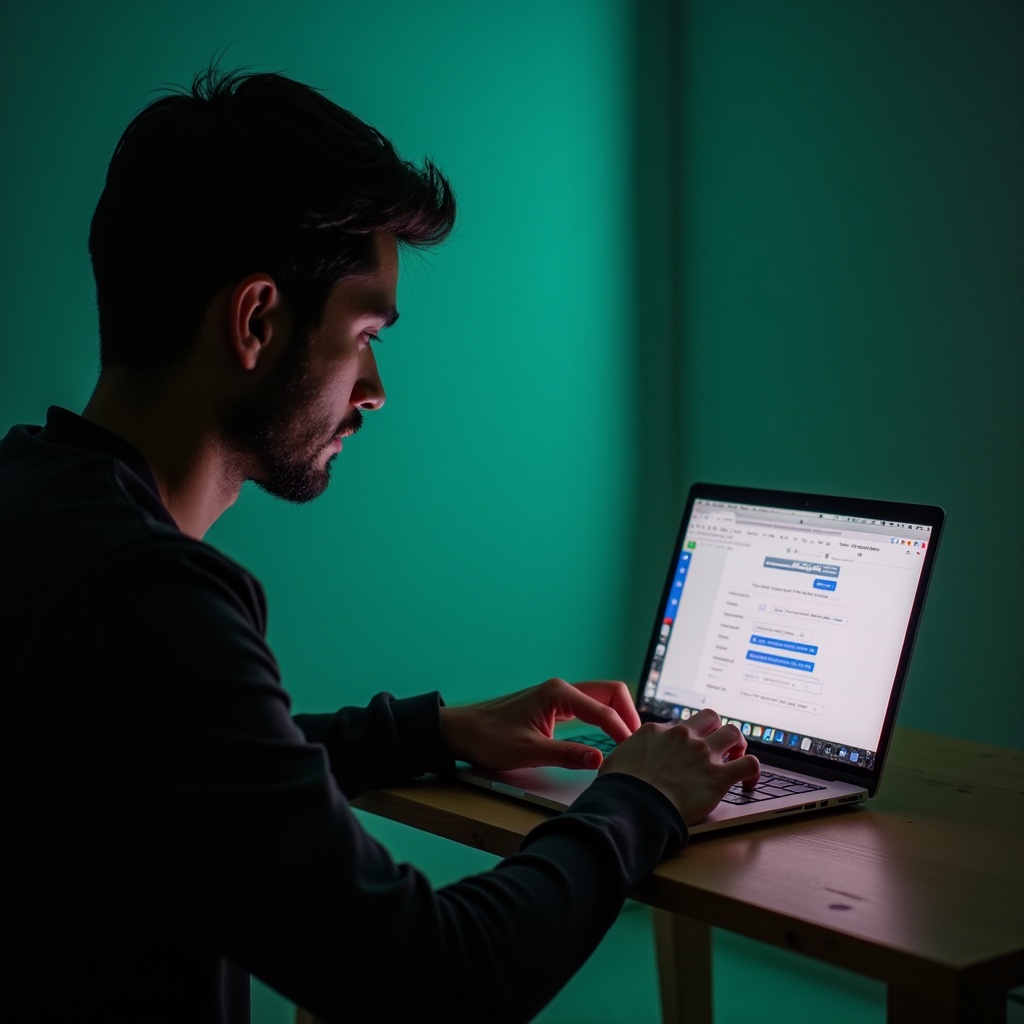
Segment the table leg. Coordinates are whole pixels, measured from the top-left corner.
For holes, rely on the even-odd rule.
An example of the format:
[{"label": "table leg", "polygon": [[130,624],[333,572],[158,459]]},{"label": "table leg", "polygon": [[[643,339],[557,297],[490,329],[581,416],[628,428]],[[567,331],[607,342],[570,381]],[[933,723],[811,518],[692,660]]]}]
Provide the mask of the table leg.
[{"label": "table leg", "polygon": [[710,926],[668,911],[653,909],[653,921],[663,1023],[671,1024],[712,1024],[712,959]]}]

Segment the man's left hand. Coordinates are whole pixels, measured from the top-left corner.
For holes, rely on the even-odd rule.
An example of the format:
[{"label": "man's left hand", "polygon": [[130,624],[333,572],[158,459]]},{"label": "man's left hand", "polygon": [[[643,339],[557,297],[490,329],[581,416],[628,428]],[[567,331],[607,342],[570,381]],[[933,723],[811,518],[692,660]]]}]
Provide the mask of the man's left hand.
[{"label": "man's left hand", "polygon": [[441,728],[455,758],[492,770],[554,765],[575,769],[597,769],[603,761],[602,752],[588,745],[556,739],[553,734],[556,723],[574,718],[599,728],[619,743],[639,729],[640,721],[629,689],[620,681],[589,681],[572,684],[555,677],[539,685],[504,697],[465,706],[441,708]]}]

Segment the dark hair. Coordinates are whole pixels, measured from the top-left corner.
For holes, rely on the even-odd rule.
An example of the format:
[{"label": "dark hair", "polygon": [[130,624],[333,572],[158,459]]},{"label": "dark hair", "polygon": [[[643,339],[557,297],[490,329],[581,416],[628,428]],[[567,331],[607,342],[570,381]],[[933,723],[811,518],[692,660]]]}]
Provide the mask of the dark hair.
[{"label": "dark hair", "polygon": [[279,74],[230,72],[209,68],[197,76],[190,89],[165,95],[142,110],[130,123],[117,144],[91,225],[89,245],[97,291],[102,364],[150,372],[178,359],[188,351],[209,301],[219,289],[257,271],[272,275],[291,308],[298,332],[318,324],[331,286],[345,276],[368,268],[373,258],[373,232],[384,231],[415,247],[443,242],[455,224],[455,200],[449,181],[428,159],[421,168],[400,158],[391,142],[372,127],[312,89]]}]

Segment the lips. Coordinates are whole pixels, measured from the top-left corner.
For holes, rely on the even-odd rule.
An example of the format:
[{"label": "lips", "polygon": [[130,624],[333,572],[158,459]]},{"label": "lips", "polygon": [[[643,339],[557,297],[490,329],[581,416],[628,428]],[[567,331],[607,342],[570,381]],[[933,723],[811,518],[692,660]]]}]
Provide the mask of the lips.
[{"label": "lips", "polygon": [[339,423],[335,438],[341,438],[350,436],[358,431],[363,426],[363,417],[359,409],[355,409]]},{"label": "lips", "polygon": [[343,439],[356,433],[363,426],[363,418],[361,413],[357,408],[339,423],[336,434],[331,439],[330,446],[334,448],[335,452],[341,452],[343,445]]},{"label": "lips", "polygon": [[359,410],[355,409],[338,424],[336,431],[325,447],[332,450],[336,454],[342,450],[344,438],[351,436],[359,430],[363,423],[363,416]]}]

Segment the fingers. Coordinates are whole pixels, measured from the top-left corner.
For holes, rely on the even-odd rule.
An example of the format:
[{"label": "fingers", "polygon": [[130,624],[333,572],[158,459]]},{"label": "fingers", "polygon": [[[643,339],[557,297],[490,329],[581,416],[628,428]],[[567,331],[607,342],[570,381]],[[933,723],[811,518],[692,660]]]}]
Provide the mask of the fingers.
[{"label": "fingers", "polygon": [[737,727],[730,724],[722,725],[719,716],[712,709],[704,709],[688,720],[687,725],[692,728],[697,721],[696,730],[703,737],[712,756],[723,761],[723,776],[730,786],[742,781],[748,787],[755,785],[760,775],[760,766],[757,758],[746,754],[747,744],[745,738]]},{"label": "fingers", "polygon": [[590,769],[595,770],[599,768],[603,760],[603,754],[597,749],[583,744],[550,739],[535,743],[531,762],[532,766],[555,765],[574,770]]},{"label": "fingers", "polygon": [[686,720],[685,725],[700,736],[706,737],[723,726],[717,712],[710,708],[704,708]]},{"label": "fingers", "polygon": [[584,693],[610,708],[625,723],[631,734],[637,730],[641,724],[632,693],[622,681],[604,681],[588,681],[579,684],[578,688]]},{"label": "fingers", "polygon": [[574,743],[568,743],[563,745],[561,761],[564,767],[572,769],[582,769],[595,770],[599,768],[603,760],[603,753],[596,748]]},{"label": "fingers", "polygon": [[600,728],[618,742],[625,740],[640,727],[640,720],[629,689],[621,681],[599,680],[582,682],[571,686],[568,698],[572,716]]},{"label": "fingers", "polygon": [[723,774],[730,787],[740,781],[748,788],[756,785],[760,775],[760,765],[758,760],[754,755],[750,754],[735,759],[731,759],[723,765]]},{"label": "fingers", "polygon": [[708,733],[704,737],[711,750],[725,759],[732,759],[742,756],[746,751],[746,740],[736,726],[729,724],[723,725]]},{"label": "fingers", "polygon": [[730,788],[738,783],[753,787],[759,777],[760,767],[756,757],[746,754],[746,740],[734,725],[722,725],[719,716],[708,708],[686,720],[645,724],[632,738],[618,746],[603,763],[601,772],[624,772],[643,779],[662,791],[675,805],[687,823],[692,824],[710,813]]}]

